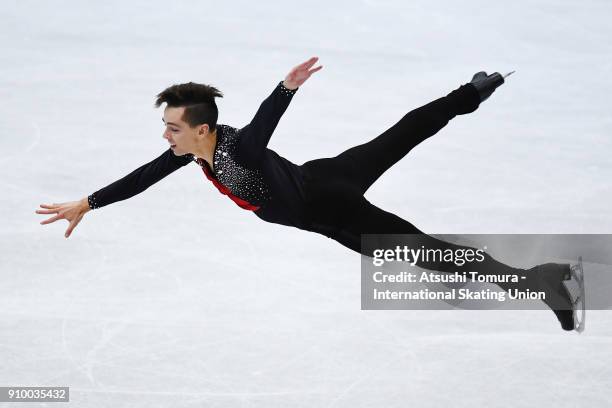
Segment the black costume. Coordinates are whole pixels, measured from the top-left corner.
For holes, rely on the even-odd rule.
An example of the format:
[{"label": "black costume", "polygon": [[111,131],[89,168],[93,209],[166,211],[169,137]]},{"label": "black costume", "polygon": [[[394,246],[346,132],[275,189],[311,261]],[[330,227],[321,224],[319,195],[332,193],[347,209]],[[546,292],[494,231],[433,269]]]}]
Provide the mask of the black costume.
[{"label": "black costume", "polygon": [[335,157],[315,159],[298,166],[266,147],[271,136],[297,90],[288,90],[281,81],[263,102],[250,123],[241,129],[222,124],[217,124],[217,140],[213,156],[213,167],[203,160],[192,155],[177,156],[169,149],[152,161],[140,167],[121,179],[95,192],[88,197],[90,208],[94,209],[132,197],[181,167],[193,161],[200,165],[207,178],[224,194],[228,195],[237,205],[253,212],[264,221],[286,225],[323,234],[360,253],[360,234],[368,233],[422,234],[418,229],[406,221],[371,204],[362,196],[374,181],[415,146],[438,131],[457,115],[475,111],[480,102],[476,89],[470,84],[463,85],[448,95],[407,113],[400,121],[371,141],[351,148]]},{"label": "black costume", "polygon": [[442,128],[456,115],[474,111],[480,102],[476,89],[470,84],[464,85],[447,95],[408,113],[399,122],[371,141],[351,148],[335,157],[311,160],[301,165],[294,164],[267,147],[270,137],[297,90],[288,90],[281,81],[263,102],[250,123],[241,129],[217,123],[217,140],[213,156],[213,168],[205,161],[190,154],[177,157],[170,148],[157,158],[135,170],[121,179],[95,192],[88,197],[90,208],[95,209],[136,195],[179,168],[193,162],[199,164],[207,178],[223,193],[244,209],[252,211],[264,221],[286,225],[323,234],[360,253],[360,233],[422,234],[419,230],[408,222],[369,203],[363,195],[374,181],[415,146]]},{"label": "black costume", "polygon": [[[361,234],[377,234],[390,237],[382,239],[378,248],[391,248],[402,243],[393,241],[398,234],[416,234],[418,242],[428,248],[447,250],[464,250],[472,248],[445,242],[425,234],[409,222],[370,203],[364,196],[369,187],[389,168],[422,141],[435,134],[457,115],[473,112],[492,90],[483,96],[473,83],[464,84],[447,95],[409,112],[395,124],[371,141],[351,148],[334,157],[315,159],[298,166],[266,147],[271,136],[296,91],[285,88],[281,81],[261,105],[251,122],[241,129],[221,124],[217,124],[217,140],[213,156],[213,168],[205,161],[192,155],[177,156],[169,149],[156,159],[140,167],[121,179],[91,194],[88,198],[90,208],[94,209],[132,197],[181,167],[193,161],[200,165],[206,177],[224,194],[242,208],[252,211],[264,221],[290,226],[322,234],[357,252],[372,257],[371,248],[362,247]],[[446,262],[417,262],[418,266],[443,272],[474,271],[484,274],[514,274],[524,276],[528,271],[507,266],[486,254],[484,261],[465,263],[463,267]],[[566,296],[548,304],[552,308],[566,330],[573,329],[572,310],[559,310],[558,304],[567,304]],[[512,285],[500,284],[507,291]],[[503,83],[501,78],[495,86]]]},{"label": "black costume", "polygon": [[[213,168],[205,161],[190,154],[178,157],[169,149],[156,159],[140,167],[121,179],[95,192],[88,197],[90,208],[94,209],[132,197],[181,167],[193,161],[200,165],[206,177],[223,193],[244,209],[252,211],[262,220],[320,233],[359,253],[371,256],[371,252],[361,248],[361,234],[422,234],[421,243],[432,248],[465,248],[429,237],[405,220],[372,204],[364,198],[364,193],[386,170],[403,157],[415,146],[438,131],[457,115],[472,112],[478,108],[480,100],[476,87],[467,83],[448,94],[408,113],[398,122],[373,140],[351,148],[334,157],[311,160],[301,165],[296,165],[266,147],[275,128],[297,90],[288,90],[281,81],[263,102],[251,122],[241,129],[222,124],[217,124],[217,140],[213,156]],[[497,273],[518,271],[489,258],[481,267],[487,264]],[[445,265],[418,265],[431,269],[444,270]]]}]

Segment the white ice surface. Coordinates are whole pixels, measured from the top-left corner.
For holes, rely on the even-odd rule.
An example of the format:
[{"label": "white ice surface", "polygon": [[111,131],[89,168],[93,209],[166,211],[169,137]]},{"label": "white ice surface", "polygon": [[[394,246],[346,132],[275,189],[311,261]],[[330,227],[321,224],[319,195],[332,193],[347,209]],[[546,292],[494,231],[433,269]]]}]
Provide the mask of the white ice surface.
[{"label": "white ice surface", "polygon": [[331,156],[380,134],[410,110],[451,91],[480,70],[516,73],[473,114],[459,117],[391,169],[366,193],[368,200],[431,233],[611,233],[611,139],[612,4],[608,1],[436,1],[185,2],[155,1],[55,2],[6,0],[0,10],[0,189],[0,274],[0,385],[70,386],[72,407],[439,407],[508,406],[602,407],[611,405],[612,314],[590,310],[585,334],[564,333],[551,311],[360,311],[360,256],[323,236],[262,222],[218,193],[196,165],[188,165],[135,198],[88,213],[69,239],[63,237],[66,221],[40,226],[39,204],[79,199],[156,157],[168,146],[162,138],[161,110],[151,108],[155,94],[171,84],[190,81],[212,84],[222,90],[219,122],[241,127],[249,121],[263,99],[293,66],[316,54],[324,66],[297,93],[274,134],[269,147],[299,164],[314,158]]}]

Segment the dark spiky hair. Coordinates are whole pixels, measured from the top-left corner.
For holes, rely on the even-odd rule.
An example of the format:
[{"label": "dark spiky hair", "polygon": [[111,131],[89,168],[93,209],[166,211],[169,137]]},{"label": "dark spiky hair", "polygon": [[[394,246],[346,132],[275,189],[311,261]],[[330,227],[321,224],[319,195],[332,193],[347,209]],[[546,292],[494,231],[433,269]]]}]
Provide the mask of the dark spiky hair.
[{"label": "dark spiky hair", "polygon": [[157,108],[164,102],[170,107],[185,107],[184,115],[181,119],[192,127],[202,124],[208,124],[210,132],[215,131],[218,117],[218,111],[214,97],[223,97],[222,93],[215,87],[208,85],[191,82],[187,83],[173,85],[167,88],[157,95],[155,106]]}]

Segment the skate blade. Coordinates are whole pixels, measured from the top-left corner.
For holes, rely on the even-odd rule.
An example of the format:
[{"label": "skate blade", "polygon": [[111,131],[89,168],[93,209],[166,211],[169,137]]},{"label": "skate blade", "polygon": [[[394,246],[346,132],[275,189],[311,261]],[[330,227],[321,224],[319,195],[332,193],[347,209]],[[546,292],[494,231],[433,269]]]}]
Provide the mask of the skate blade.
[{"label": "skate blade", "polygon": [[517,71],[514,70],[504,75],[503,76],[504,80],[506,78],[515,72]]},{"label": "skate blade", "polygon": [[574,321],[575,330],[579,333],[583,332],[585,328],[585,321],[586,309],[584,279],[584,273],[582,263],[582,257],[579,257],[577,264],[570,267],[571,278],[578,284],[577,293],[574,300],[572,300]]}]

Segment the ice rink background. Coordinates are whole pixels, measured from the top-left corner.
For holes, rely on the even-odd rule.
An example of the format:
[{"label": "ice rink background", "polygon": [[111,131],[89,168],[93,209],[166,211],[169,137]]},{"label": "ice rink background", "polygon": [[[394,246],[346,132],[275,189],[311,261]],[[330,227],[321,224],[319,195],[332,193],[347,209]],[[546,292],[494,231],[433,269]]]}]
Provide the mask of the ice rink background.
[{"label": "ice rink background", "polygon": [[611,405],[612,314],[590,311],[585,334],[564,333],[551,311],[360,311],[360,256],[323,236],[263,222],[219,193],[195,164],[185,167],[134,198],[88,213],[69,239],[63,237],[67,222],[39,225],[47,217],[33,213],[39,204],[81,199],[166,151],[160,110],[152,108],[155,94],[173,83],[192,81],[216,85],[226,96],[218,101],[221,123],[239,127],[249,122],[260,104],[292,67],[316,55],[324,67],[299,89],[268,146],[298,164],[317,157],[328,157],[377,136],[409,111],[451,91],[480,71],[517,72],[471,115],[460,116],[387,172],[365,195],[372,203],[402,216],[429,233],[608,233],[612,231],[610,75],[612,70],[610,1],[467,2],[442,1],[282,2],[40,2],[6,0],[0,12],[0,90],[0,156],[1,186],[0,385],[70,386],[71,407],[380,407],[495,406],[602,406]]}]

